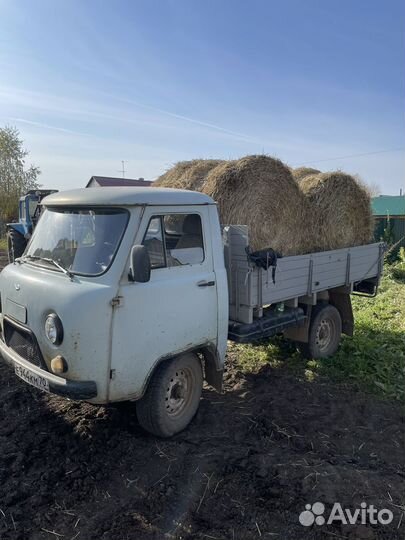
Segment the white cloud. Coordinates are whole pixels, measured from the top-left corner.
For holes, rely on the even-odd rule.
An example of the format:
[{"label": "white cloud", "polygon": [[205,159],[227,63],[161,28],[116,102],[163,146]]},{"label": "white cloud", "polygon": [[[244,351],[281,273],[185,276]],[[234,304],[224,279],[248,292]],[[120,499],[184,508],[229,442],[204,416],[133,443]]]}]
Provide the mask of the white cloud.
[{"label": "white cloud", "polygon": [[16,118],[10,117],[10,120],[13,122],[25,124],[41,128],[48,130],[53,130],[58,131],[64,133],[84,135],[92,136],[92,135],[81,132],[46,124],[21,118]]}]

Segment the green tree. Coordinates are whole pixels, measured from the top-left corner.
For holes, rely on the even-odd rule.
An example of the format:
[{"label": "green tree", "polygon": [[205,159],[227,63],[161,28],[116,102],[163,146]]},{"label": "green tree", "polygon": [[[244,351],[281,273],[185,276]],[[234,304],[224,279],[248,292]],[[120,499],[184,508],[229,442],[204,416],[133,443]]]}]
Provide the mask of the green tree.
[{"label": "green tree", "polygon": [[20,196],[31,189],[36,189],[40,187],[37,180],[40,170],[38,167],[32,165],[26,166],[25,160],[29,152],[23,148],[23,142],[20,138],[19,131],[15,128],[10,126],[6,126],[0,129],[0,220],[4,222],[11,221],[18,216],[18,201]]}]

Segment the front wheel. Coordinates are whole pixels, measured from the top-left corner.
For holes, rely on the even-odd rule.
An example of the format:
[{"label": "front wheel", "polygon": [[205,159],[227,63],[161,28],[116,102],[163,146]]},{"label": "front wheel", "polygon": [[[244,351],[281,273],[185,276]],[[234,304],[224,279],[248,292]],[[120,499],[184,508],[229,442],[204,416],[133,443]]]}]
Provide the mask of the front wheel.
[{"label": "front wheel", "polygon": [[198,408],[202,390],[203,381],[201,362],[195,354],[189,353],[162,363],[154,373],[143,398],[137,402],[137,415],[140,425],[147,431],[161,437],[169,437],[183,430],[192,420]]},{"label": "front wheel", "polygon": [[311,317],[308,339],[308,343],[298,343],[299,350],[304,357],[317,359],[332,356],[337,350],[341,339],[342,325],[341,317],[339,311],[333,306],[329,304],[319,304],[314,310]]},{"label": "front wheel", "polygon": [[21,257],[25,250],[27,242],[23,235],[22,235],[14,229],[10,228],[7,233],[7,238],[8,258],[10,263],[14,262],[15,259]]}]

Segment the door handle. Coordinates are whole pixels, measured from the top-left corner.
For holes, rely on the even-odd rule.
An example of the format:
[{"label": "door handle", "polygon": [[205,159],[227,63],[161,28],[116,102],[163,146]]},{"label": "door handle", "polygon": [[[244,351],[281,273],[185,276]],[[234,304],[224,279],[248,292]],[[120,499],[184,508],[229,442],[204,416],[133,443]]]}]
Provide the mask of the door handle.
[{"label": "door handle", "polygon": [[197,283],[198,287],[208,287],[215,286],[216,281],[201,281]]}]

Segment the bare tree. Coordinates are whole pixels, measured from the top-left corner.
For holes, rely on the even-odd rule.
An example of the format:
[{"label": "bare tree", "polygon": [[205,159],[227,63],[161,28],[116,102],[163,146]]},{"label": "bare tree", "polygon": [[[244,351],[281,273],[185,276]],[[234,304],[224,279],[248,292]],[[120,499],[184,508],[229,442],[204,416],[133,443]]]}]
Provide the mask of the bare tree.
[{"label": "bare tree", "polygon": [[371,197],[376,197],[380,195],[381,195],[381,189],[378,183],[374,182],[369,182],[371,183],[366,183],[366,186],[369,193]]},{"label": "bare tree", "polygon": [[25,162],[28,152],[23,147],[23,142],[20,138],[19,131],[15,128],[10,126],[6,126],[0,129],[0,219],[4,221],[10,221],[18,216],[18,201],[20,196],[30,189],[36,189],[40,187],[37,180],[40,170],[39,168],[33,165],[26,167]]},{"label": "bare tree", "polygon": [[370,197],[376,197],[380,195],[381,193],[381,189],[378,183],[376,182],[368,182],[364,181],[362,177],[358,174],[355,174],[354,177],[367,191]]}]

